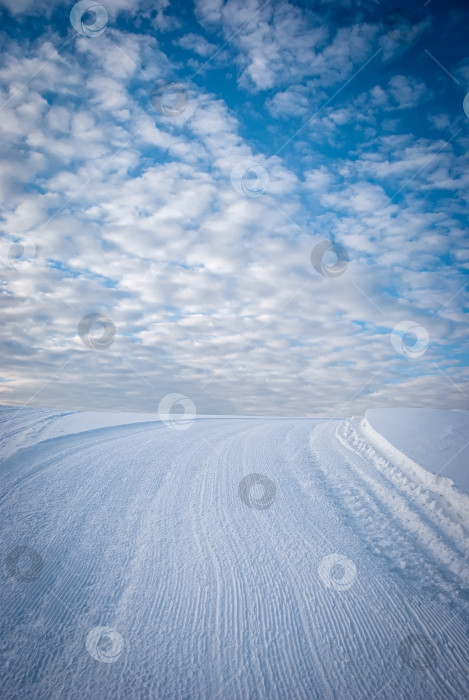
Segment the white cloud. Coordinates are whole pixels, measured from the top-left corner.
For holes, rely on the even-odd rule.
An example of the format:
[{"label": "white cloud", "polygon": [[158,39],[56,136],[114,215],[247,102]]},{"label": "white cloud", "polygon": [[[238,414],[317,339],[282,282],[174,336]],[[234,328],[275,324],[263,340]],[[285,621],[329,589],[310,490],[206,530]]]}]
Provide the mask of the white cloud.
[{"label": "white cloud", "polygon": [[216,24],[220,22],[224,5],[224,0],[195,0],[195,9],[197,17],[202,24]]},{"label": "white cloud", "polygon": [[201,35],[191,32],[184,35],[178,39],[177,44],[178,45],[183,48],[191,51],[205,58],[208,57],[217,51],[218,47],[214,44],[210,43],[206,38]]},{"label": "white cloud", "polygon": [[[325,157],[305,133],[309,164],[304,172],[243,137],[239,118],[220,97],[188,83],[189,106],[178,118],[163,117],[150,106],[149,94],[154,80],[170,78],[172,67],[153,37],[110,31],[92,43],[75,37],[70,51],[58,54],[51,39],[24,47],[10,40],[0,72],[3,105],[0,183],[4,206],[2,222],[2,291],[8,302],[1,345],[6,359],[5,376],[13,381],[1,385],[3,400],[69,407],[153,410],[164,393],[177,390],[193,398],[199,412],[239,412],[300,414],[357,412],[373,404],[413,401],[463,406],[464,395],[448,397],[450,382],[431,365],[445,361],[445,348],[454,339],[465,349],[460,327],[460,273],[434,275],[445,254],[467,267],[462,228],[446,201],[434,212],[420,195],[429,187],[443,187],[460,197],[467,189],[467,157],[444,143],[401,133],[354,142],[348,156]],[[281,114],[303,110],[315,80],[323,87],[344,79],[371,49],[374,29],[363,25],[327,36],[327,29],[314,25],[314,16],[282,2],[260,12],[237,40],[241,83],[256,88],[285,85],[269,104]],[[398,74],[380,91],[366,93],[353,104],[335,106],[310,124],[335,139],[362,109],[362,124],[374,126],[380,109],[407,108],[426,95],[420,83]],[[432,342],[418,369],[431,379],[414,379],[404,357],[396,356],[389,339],[393,325],[410,318],[428,327]],[[100,353],[85,346],[76,335],[80,318],[95,310],[112,318],[118,334],[111,348]],[[336,279],[321,275],[311,266],[310,253],[315,244],[330,237],[348,248],[350,263],[345,273]],[[222,22],[225,35],[247,21],[258,5],[206,2],[196,10],[205,23]],[[244,198],[230,183],[232,166],[245,159],[259,164],[269,175],[265,195]],[[38,256],[30,264],[9,265],[10,242],[25,234],[35,242]],[[387,201],[408,179],[408,184],[396,202]],[[307,74],[311,84],[296,88]],[[369,378],[382,371],[360,394]]]},{"label": "white cloud", "polygon": [[[232,0],[224,5],[217,2],[204,2],[196,3],[197,15],[202,23],[221,26],[226,40],[236,47],[237,54],[236,58],[240,71],[239,85],[248,89],[263,90],[312,79],[312,87],[333,85],[346,79],[359,62],[370,56],[378,31],[377,27],[365,24],[357,24],[340,28],[333,37],[323,17],[281,0],[271,3],[263,3],[259,0]],[[273,110],[279,106],[274,99]]]}]

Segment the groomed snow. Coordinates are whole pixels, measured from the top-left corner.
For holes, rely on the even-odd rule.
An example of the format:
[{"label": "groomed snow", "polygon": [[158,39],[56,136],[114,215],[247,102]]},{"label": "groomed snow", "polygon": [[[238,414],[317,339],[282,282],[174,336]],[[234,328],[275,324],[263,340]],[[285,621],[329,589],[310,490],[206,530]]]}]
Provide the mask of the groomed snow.
[{"label": "groomed snow", "polygon": [[221,699],[468,698],[469,523],[458,498],[463,495],[447,482],[444,494],[405,461],[392,462],[372,414],[373,429],[362,417],[342,419],[199,418],[179,431],[152,416],[107,414],[68,414],[30,409],[1,408],[1,495],[2,611],[0,615],[0,685],[4,698],[44,699],[186,698]]}]

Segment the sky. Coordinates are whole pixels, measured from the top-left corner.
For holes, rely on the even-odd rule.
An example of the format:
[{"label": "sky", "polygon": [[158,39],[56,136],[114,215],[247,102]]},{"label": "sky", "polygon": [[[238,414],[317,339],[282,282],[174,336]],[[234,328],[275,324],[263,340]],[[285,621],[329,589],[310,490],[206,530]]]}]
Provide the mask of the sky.
[{"label": "sky", "polygon": [[469,409],[469,347],[465,312],[468,306],[469,82],[469,6],[466,1],[423,0],[400,7],[383,0],[186,0],[114,0],[106,3],[45,0],[0,0],[0,273],[2,296],[0,403],[69,410],[156,411],[173,403],[175,411],[191,407],[197,414],[327,416],[362,414],[367,408],[405,406]]}]

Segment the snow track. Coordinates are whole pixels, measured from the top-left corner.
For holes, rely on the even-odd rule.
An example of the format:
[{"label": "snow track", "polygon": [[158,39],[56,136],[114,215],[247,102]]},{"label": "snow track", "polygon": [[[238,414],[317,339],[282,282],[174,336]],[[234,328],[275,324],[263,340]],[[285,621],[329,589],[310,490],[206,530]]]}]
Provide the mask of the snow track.
[{"label": "snow track", "polygon": [[[39,554],[44,563],[36,580],[23,580],[4,567],[0,657],[2,695],[9,698],[306,698],[460,698],[468,696],[468,572],[467,527],[446,504],[387,461],[365,439],[357,420],[200,418],[185,431],[176,431],[156,421],[102,427],[34,442],[31,436],[54,435],[50,428],[41,432],[41,417],[19,413],[7,430],[17,441],[1,467],[2,556],[5,562],[15,546],[27,546]],[[112,663],[98,662],[84,646],[90,631],[99,626],[112,628],[123,640]],[[239,482],[249,474],[264,475],[271,499],[263,509],[248,506],[243,500]],[[418,634],[426,646],[423,661],[410,656],[409,647]],[[249,494],[262,500],[263,488],[255,485]],[[343,557],[333,566],[327,558],[335,554]],[[31,437],[21,444],[21,429]]]}]

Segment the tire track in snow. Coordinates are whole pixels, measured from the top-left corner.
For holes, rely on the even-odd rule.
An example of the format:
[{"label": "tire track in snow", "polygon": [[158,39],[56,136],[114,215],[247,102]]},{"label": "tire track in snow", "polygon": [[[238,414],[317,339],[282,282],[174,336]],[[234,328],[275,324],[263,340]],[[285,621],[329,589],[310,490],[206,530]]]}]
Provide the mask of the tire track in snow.
[{"label": "tire track in snow", "polygon": [[[103,548],[93,567],[93,587],[84,577],[82,567],[87,558],[76,554],[81,542],[90,542],[96,546],[99,530],[95,525],[96,514],[110,482],[105,478],[106,470],[113,476],[116,454],[123,458],[122,444],[128,444],[128,435],[125,426],[117,431],[112,430],[108,440],[85,433],[78,440],[84,443],[82,451],[74,448],[65,460],[60,438],[48,441],[40,454],[52,452],[52,456],[47,458],[48,474],[42,474],[46,488],[42,500],[53,513],[55,505],[63,507],[67,513],[73,512],[73,507],[67,504],[67,498],[71,504],[77,500],[87,504],[91,507],[82,514],[75,514],[75,522],[70,534],[81,533],[80,541],[75,540],[67,553],[67,542],[62,542],[62,566],[65,560],[65,574],[57,581],[56,569],[61,557],[54,550],[54,543],[64,539],[63,529],[52,527],[35,535],[30,543],[44,554],[46,571],[52,567],[52,572],[46,573],[40,583],[42,595],[41,603],[45,609],[52,603],[53,615],[42,612],[48,621],[46,636],[50,626],[69,617],[67,609],[71,614],[74,627],[78,617],[86,618],[88,605],[86,601],[92,591],[100,588],[99,580],[105,581],[110,570],[99,572],[103,567],[103,557],[110,543],[105,539]],[[98,485],[93,482],[95,467],[94,460],[90,457],[106,445],[106,454],[101,459]],[[41,652],[27,645],[23,651],[23,658],[30,657],[33,661]],[[133,456],[144,451],[151,438],[142,443],[139,434],[140,446],[132,449]],[[21,501],[31,490],[32,483],[26,479],[22,482],[23,492]],[[54,502],[48,496],[47,482],[54,492],[59,489]],[[55,585],[54,600],[50,600],[48,589]],[[67,484],[60,491],[60,482],[66,476]],[[22,597],[18,597],[18,608],[22,607],[25,601]],[[41,548],[35,541],[42,542],[46,545]],[[68,474],[74,475],[76,479],[70,481]],[[21,663],[21,657],[14,661],[17,665]],[[20,533],[16,532],[11,537],[18,537]],[[82,564],[78,569],[75,562]],[[71,591],[70,597],[64,591]],[[37,450],[33,449],[30,453],[35,454]],[[149,432],[146,427],[141,432]],[[92,493],[95,500],[89,499]],[[77,598],[77,589],[81,596]],[[13,615],[19,612],[13,609]],[[98,515],[97,521],[103,518]]]},{"label": "tire track in snow", "polygon": [[[341,443],[359,459],[349,459],[349,465],[363,486],[370,501],[375,503],[375,513],[388,512],[390,519],[395,519],[400,526],[401,532],[410,533],[426,554],[419,557],[422,567],[424,562],[431,566],[428,554],[443,567],[444,575],[437,576],[432,567],[431,576],[432,582],[437,577],[441,590],[445,589],[449,571],[454,575],[452,583],[459,581],[457,585],[458,590],[469,585],[469,543],[460,538],[461,527],[443,513],[431,511],[428,507],[431,495],[376,453],[357,432],[358,421],[348,420],[339,426],[337,435]],[[427,508],[427,513],[419,505],[424,497]],[[371,471],[369,465],[373,467]]]},{"label": "tire track in snow", "polygon": [[[340,431],[343,425],[337,430],[332,424],[317,427],[311,438],[311,449],[322,465],[322,479],[324,487],[340,517],[358,534],[364,537],[364,542],[382,566],[387,562],[388,576],[395,580],[397,575],[402,594],[397,600],[389,594],[389,588],[384,586],[381,593],[385,597],[390,629],[401,632],[401,641],[405,630],[419,633],[433,640],[438,648],[439,667],[427,671],[432,677],[427,689],[420,692],[422,697],[429,692],[435,697],[461,697],[468,685],[467,670],[467,604],[456,605],[457,593],[449,600],[447,592],[455,592],[454,581],[448,582],[450,575],[437,565],[406,527],[409,522],[415,527],[417,520],[401,521],[393,510],[388,508],[389,500],[397,497],[371,462],[359,451],[352,454],[349,446],[344,445],[343,440],[335,439],[335,433]],[[386,697],[395,697],[395,689],[386,687]],[[403,681],[400,672],[396,670],[393,683]],[[403,558],[408,564],[404,569],[398,564]],[[429,586],[422,585],[422,577],[429,580]],[[448,686],[448,678],[453,683],[452,688]]]},{"label": "tire track in snow", "polygon": [[[272,468],[279,460],[277,454],[275,459],[267,459],[262,445],[271,443],[274,431],[278,440],[284,429],[282,423],[268,423],[252,426],[236,439],[237,445],[232,441],[227,451],[224,468],[229,470],[232,481],[227,490],[226,480],[218,480],[218,501],[227,505],[219,510],[222,517],[221,529],[229,535],[226,541],[225,552],[229,547],[234,572],[240,565],[257,581],[249,596],[245,581],[235,575],[233,583],[242,593],[241,601],[237,600],[238,607],[242,603],[245,611],[250,613],[243,621],[245,628],[250,629],[250,618],[265,621],[251,632],[252,648],[268,649],[280,636],[274,625],[294,630],[291,611],[295,608],[301,618],[301,608],[298,604],[299,596],[294,581],[289,580],[282,583],[278,580],[283,572],[274,547],[264,548],[259,562],[259,553],[256,549],[258,539],[253,534],[258,530],[264,540],[267,536],[269,545],[273,544],[278,523],[275,517],[275,503],[268,512],[251,510],[246,513],[246,507],[239,499],[237,489],[240,479],[254,469],[278,480],[278,474]],[[256,693],[268,693],[268,688],[274,686],[272,666],[265,654],[263,665],[257,652],[250,660],[252,680],[244,679],[244,684],[238,683],[238,696]],[[277,687],[279,678],[287,678],[291,685],[296,681],[291,670],[296,664],[301,664],[302,651],[298,646],[297,636],[292,636],[289,647],[283,650],[280,664],[277,658]],[[267,608],[263,603],[262,597],[258,593],[267,591],[270,583],[271,596]],[[243,534],[242,521],[255,522],[255,528]],[[282,600],[289,589],[291,598],[290,605],[281,605]],[[279,695],[288,691],[283,685],[276,688]],[[227,607],[224,618],[230,619],[230,611]],[[308,637],[308,630],[303,628],[304,635]],[[301,688],[297,691],[306,698]],[[254,563],[258,564],[254,572]]]},{"label": "tire track in snow", "polygon": [[363,429],[362,420],[356,419],[349,419],[341,424],[338,434],[339,438],[347,448],[363,455],[369,459],[377,469],[405,499],[407,507],[411,506],[419,511],[420,518],[431,527],[437,527],[450,544],[452,548],[457,550],[467,562],[469,555],[469,522],[459,513],[455,510],[452,503],[448,503],[443,495],[438,495],[434,490],[423,486],[383,456],[376,447],[371,444]]}]

